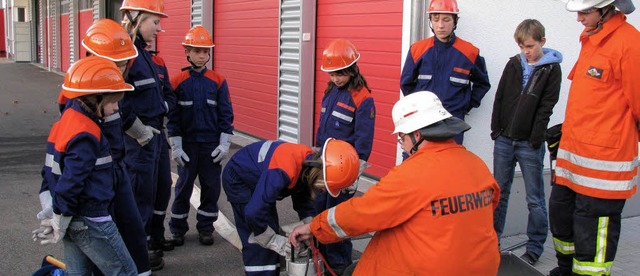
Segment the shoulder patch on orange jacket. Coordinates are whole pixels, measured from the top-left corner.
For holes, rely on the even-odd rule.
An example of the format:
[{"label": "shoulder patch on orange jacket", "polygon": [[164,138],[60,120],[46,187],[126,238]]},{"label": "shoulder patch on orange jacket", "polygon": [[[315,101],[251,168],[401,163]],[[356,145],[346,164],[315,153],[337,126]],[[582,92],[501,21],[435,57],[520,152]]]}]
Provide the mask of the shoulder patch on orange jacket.
[{"label": "shoulder patch on orange jacket", "polygon": [[415,63],[428,49],[430,49],[434,44],[434,37],[433,37],[422,40],[421,40],[413,44],[410,49],[411,55]]},{"label": "shoulder patch on orange jacket", "polygon": [[218,87],[216,88],[220,88],[225,79],[222,75],[212,70],[207,70],[205,73],[205,77],[206,77],[214,81],[218,84]]},{"label": "shoulder patch on orange jacket", "polygon": [[351,96],[355,104],[356,108],[360,108],[359,107],[363,101],[371,97],[371,93],[370,92],[366,87],[362,87],[360,90],[355,91],[351,91]]},{"label": "shoulder patch on orange jacket", "polygon": [[464,55],[473,63],[475,63],[476,59],[479,54],[479,49],[472,44],[458,37],[456,37],[456,41],[454,42],[453,47],[457,49]]},{"label": "shoulder patch on orange jacket", "polygon": [[61,152],[65,152],[68,142],[80,133],[86,132],[94,136],[99,142],[101,130],[97,124],[85,115],[71,108],[65,111],[59,121],[55,123],[48,139],[49,142],[54,142],[56,151]]},{"label": "shoulder patch on orange jacket", "polygon": [[290,189],[294,187],[302,171],[302,164],[308,154],[313,153],[312,149],[305,145],[289,143],[283,143],[276,148],[269,163],[269,169],[282,169],[289,177],[291,181],[288,187]]},{"label": "shoulder patch on orange jacket", "polygon": [[178,89],[178,86],[184,81],[190,77],[189,69],[184,71],[182,71],[177,75],[175,75],[172,77],[170,82],[173,89]]}]

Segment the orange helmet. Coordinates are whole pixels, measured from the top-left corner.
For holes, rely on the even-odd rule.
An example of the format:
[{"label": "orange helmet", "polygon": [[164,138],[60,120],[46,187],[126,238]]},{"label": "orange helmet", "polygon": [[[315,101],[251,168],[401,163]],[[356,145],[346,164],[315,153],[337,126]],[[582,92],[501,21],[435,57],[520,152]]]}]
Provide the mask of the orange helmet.
[{"label": "orange helmet", "polygon": [[458,5],[456,0],[432,0],[429,5],[427,13],[439,13],[458,14],[459,12]]},{"label": "orange helmet", "polygon": [[357,62],[360,57],[360,53],[358,52],[356,48],[349,40],[343,39],[335,39],[329,43],[329,44],[323,52],[321,70],[325,72],[333,72],[348,68],[352,65]]},{"label": "orange helmet", "polygon": [[164,5],[163,0],[124,0],[120,9],[120,11],[135,11],[152,13],[164,18],[168,18],[168,15],[164,13]]},{"label": "orange helmet", "polygon": [[341,189],[348,187],[356,181],[359,171],[359,157],[353,146],[344,141],[332,138],[328,138],[324,144],[322,153],[323,173],[325,186],[329,194],[334,197],[337,197]]},{"label": "orange helmet", "polygon": [[210,34],[207,29],[199,25],[193,27],[188,31],[183,40],[182,45],[186,47],[188,46],[192,47],[203,48],[210,48],[214,47],[212,36]]},{"label": "orange helmet", "polygon": [[102,57],[110,60],[116,62],[127,60],[137,57],[138,53],[137,49],[133,44],[131,38],[125,29],[119,24],[111,19],[103,18],[95,21],[88,29],[85,36],[82,41],[82,45],[86,50],[94,55]]},{"label": "orange helmet", "polygon": [[62,86],[62,93],[65,98],[70,99],[93,94],[114,93],[134,90],[133,86],[125,82],[121,72],[114,62],[97,56],[90,56],[79,60],[70,67],[65,75],[64,82]]}]

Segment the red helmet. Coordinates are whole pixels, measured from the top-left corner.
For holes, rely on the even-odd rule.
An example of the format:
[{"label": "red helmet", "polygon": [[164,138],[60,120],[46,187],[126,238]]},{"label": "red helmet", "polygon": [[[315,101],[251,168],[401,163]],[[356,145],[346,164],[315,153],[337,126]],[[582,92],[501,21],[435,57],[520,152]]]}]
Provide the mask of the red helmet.
[{"label": "red helmet", "polygon": [[182,45],[186,47],[187,46],[201,48],[210,48],[214,47],[213,41],[212,37],[206,28],[198,25],[193,27],[188,31],[183,40]]},{"label": "red helmet", "polygon": [[131,38],[125,29],[119,24],[111,19],[103,18],[95,21],[88,29],[85,36],[82,41],[82,44],[85,49],[94,55],[102,57],[110,60],[116,62],[127,60],[137,57],[138,53],[136,48],[133,44]]},{"label": "red helmet", "polygon": [[353,146],[346,142],[341,140],[337,140],[333,138],[328,138],[323,147],[322,157],[323,167],[323,173],[325,186],[329,194],[334,197],[337,197],[341,189],[348,187],[356,181],[359,171],[359,157]]},{"label": "red helmet", "polygon": [[439,13],[458,14],[459,12],[458,5],[456,0],[432,0],[429,5],[427,13]]},{"label": "red helmet", "polygon": [[348,68],[352,65],[357,62],[360,57],[360,55],[356,48],[349,40],[343,39],[336,39],[331,41],[323,52],[321,70],[325,72],[333,72]]},{"label": "red helmet", "polygon": [[168,15],[164,13],[164,5],[163,0],[124,0],[120,9],[120,11],[135,11],[152,13],[164,18],[168,18]]},{"label": "red helmet", "polygon": [[118,67],[112,61],[96,56],[90,56],[79,60],[70,67],[65,75],[64,82],[62,86],[62,95],[68,99],[95,94],[112,93],[128,91],[133,91],[134,87],[132,85],[125,83],[123,76]]}]

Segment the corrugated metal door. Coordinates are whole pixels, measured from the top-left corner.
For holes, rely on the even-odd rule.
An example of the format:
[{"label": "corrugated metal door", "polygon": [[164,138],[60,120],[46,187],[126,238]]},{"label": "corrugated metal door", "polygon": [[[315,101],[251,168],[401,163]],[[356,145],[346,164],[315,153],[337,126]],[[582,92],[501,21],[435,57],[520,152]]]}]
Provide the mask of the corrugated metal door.
[{"label": "corrugated metal door", "polygon": [[224,0],[216,0],[214,4],[214,14],[213,18],[215,51],[214,69],[226,77],[232,98],[235,118],[234,125],[237,130],[265,139],[277,139],[278,88],[279,8],[279,1],[267,0],[252,0],[246,1]]},{"label": "corrugated metal door", "polygon": [[62,72],[66,72],[70,65],[73,61],[73,55],[72,51],[73,39],[71,32],[71,28],[73,23],[72,21],[71,0],[66,0],[61,2],[60,7],[60,14],[59,18],[60,22],[60,67]]},{"label": "corrugated metal door", "polygon": [[39,0],[38,4],[39,8],[38,21],[39,21],[38,28],[39,43],[38,48],[38,52],[39,58],[42,64],[46,66],[48,65],[47,57],[48,53],[47,32],[47,28],[48,20],[46,16],[47,15],[46,0]]},{"label": "corrugated metal door", "polygon": [[313,56],[315,44],[315,0],[306,1],[296,0],[282,0],[280,6],[280,35],[278,79],[278,105],[277,138],[284,141],[311,145],[313,141],[313,88],[314,66],[313,59],[305,58]]},{"label": "corrugated metal door", "polygon": [[318,0],[317,6],[316,77],[315,91],[316,109],[316,118],[314,122],[318,122],[321,99],[329,79],[327,73],[320,71],[319,66],[324,48],[330,41],[336,38],[343,38],[351,40],[360,52],[361,56],[358,64],[370,87],[375,101],[377,111],[376,126],[373,149],[369,161],[373,166],[366,172],[378,176],[383,176],[395,165],[397,144],[396,136],[391,135],[393,128],[391,116],[391,109],[393,105],[399,98],[400,64],[403,56],[401,52],[402,32],[402,9],[403,1],[393,0],[372,0],[364,1],[336,0]]},{"label": "corrugated metal door", "polygon": [[203,4],[202,0],[192,0],[191,3],[191,26],[202,25],[203,25]]},{"label": "corrugated metal door", "polygon": [[50,54],[51,67],[55,70],[60,70],[59,57],[60,50],[59,41],[59,22],[58,1],[50,1],[49,6],[49,17],[50,31],[48,35],[50,36],[50,41],[51,45],[49,45],[51,50],[49,54]]}]

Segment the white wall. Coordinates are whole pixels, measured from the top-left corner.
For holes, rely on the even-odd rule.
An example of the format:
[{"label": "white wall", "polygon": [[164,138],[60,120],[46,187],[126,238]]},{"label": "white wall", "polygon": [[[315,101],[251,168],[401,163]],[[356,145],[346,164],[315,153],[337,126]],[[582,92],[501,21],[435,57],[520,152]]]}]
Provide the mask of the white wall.
[{"label": "white wall", "polygon": [[[456,35],[476,45],[480,50],[480,54],[485,58],[492,87],[483,100],[480,107],[472,110],[466,120],[473,128],[465,134],[464,145],[483,159],[491,170],[493,165],[492,153],[494,144],[490,138],[490,125],[491,113],[496,89],[504,67],[509,58],[519,52],[519,48],[512,37],[517,26],[522,20],[530,18],[537,19],[545,26],[547,40],[545,47],[552,48],[561,52],[564,57],[562,64],[563,78],[560,99],[555,108],[549,126],[563,122],[570,82],[566,77],[577,59],[580,49],[579,36],[584,27],[576,19],[576,12],[567,12],[562,2],[551,0],[493,0],[489,1],[457,0],[461,12]],[[640,9],[629,15],[627,20],[637,28],[640,27]]]}]

